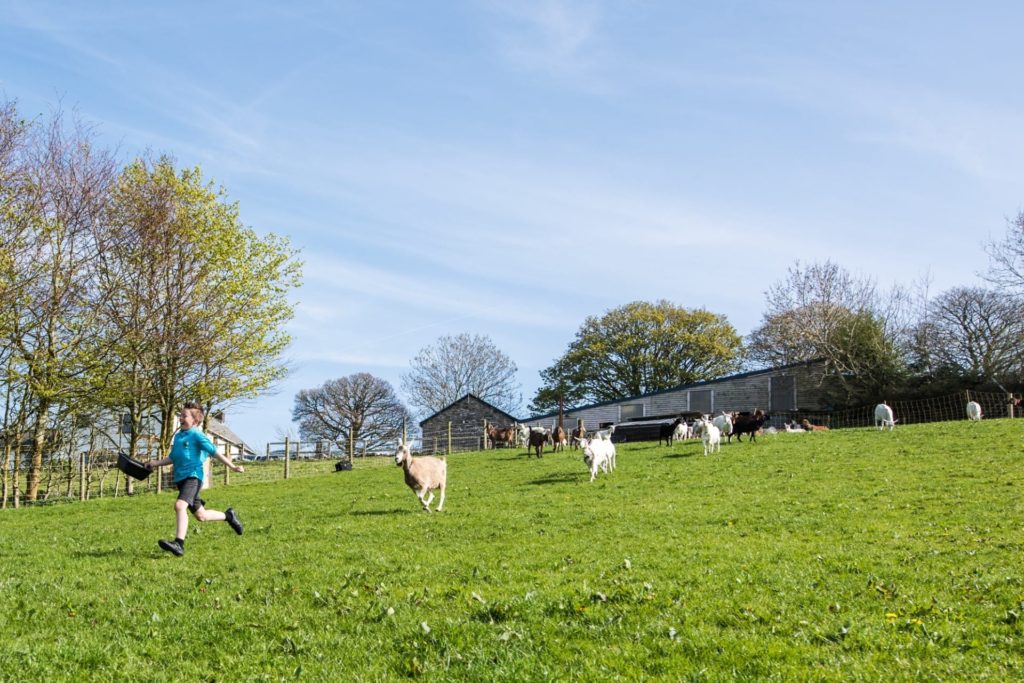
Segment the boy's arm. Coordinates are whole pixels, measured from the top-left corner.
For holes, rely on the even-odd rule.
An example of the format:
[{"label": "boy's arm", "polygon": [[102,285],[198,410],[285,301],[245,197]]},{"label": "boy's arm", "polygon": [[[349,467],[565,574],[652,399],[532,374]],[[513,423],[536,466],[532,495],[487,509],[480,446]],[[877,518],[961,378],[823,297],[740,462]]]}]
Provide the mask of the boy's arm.
[{"label": "boy's arm", "polygon": [[151,470],[161,466],[165,466],[171,464],[171,459],[169,456],[159,460],[150,460],[144,464]]},{"label": "boy's arm", "polygon": [[241,465],[235,465],[232,460],[229,459],[225,456],[218,452],[214,452],[214,456],[228,467],[234,471],[239,473],[244,472],[244,467]]}]

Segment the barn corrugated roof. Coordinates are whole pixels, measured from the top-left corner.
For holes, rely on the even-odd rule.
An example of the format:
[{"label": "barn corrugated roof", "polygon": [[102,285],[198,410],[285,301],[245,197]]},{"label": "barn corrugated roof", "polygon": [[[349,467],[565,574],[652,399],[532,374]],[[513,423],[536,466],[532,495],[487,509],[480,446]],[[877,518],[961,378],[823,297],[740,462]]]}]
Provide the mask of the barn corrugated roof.
[{"label": "barn corrugated roof", "polygon": [[[710,380],[703,380],[698,382],[683,384],[667,389],[580,406],[564,409],[565,413],[591,409],[659,395],[697,388],[713,384],[771,373],[791,368],[806,366],[823,362],[825,360],[820,358],[775,367],[743,372]],[[556,411],[527,418],[522,422],[532,422],[557,416],[559,412]]]}]

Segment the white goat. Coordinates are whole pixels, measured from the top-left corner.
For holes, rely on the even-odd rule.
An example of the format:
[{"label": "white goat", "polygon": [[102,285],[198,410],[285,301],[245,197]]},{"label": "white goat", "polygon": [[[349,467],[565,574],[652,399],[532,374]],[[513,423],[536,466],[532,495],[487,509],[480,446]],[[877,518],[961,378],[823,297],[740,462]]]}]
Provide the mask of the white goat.
[{"label": "white goat", "polygon": [[881,403],[875,406],[874,417],[874,424],[879,430],[886,429],[892,431],[896,421],[891,407],[884,403]]},{"label": "white goat", "polygon": [[712,424],[718,428],[721,436],[726,436],[728,441],[731,442],[731,436],[733,428],[733,416],[730,414],[723,411],[721,415],[717,416],[713,419]]},{"label": "white goat", "polygon": [[598,438],[588,439],[584,438],[580,442],[583,449],[583,459],[590,469],[590,482],[594,481],[599,470],[607,474],[615,470],[615,463],[616,453],[614,444],[609,440]]},{"label": "white goat", "polygon": [[807,430],[794,421],[791,423],[788,421],[784,423],[784,427],[786,432],[793,433],[803,433]]},{"label": "white goat", "polygon": [[[433,489],[439,489],[440,499],[436,510],[441,511],[444,505],[446,484],[447,464],[444,459],[433,457],[423,457],[413,458],[408,445],[400,441],[395,456],[396,465],[402,467],[404,471],[405,482],[414,492],[427,512],[431,512],[430,506],[434,496]],[[429,497],[424,498],[429,492]]]},{"label": "white goat", "polygon": [[689,439],[691,433],[689,424],[683,420],[676,428],[673,433],[673,441]]},{"label": "white goat", "polygon": [[982,409],[980,404],[975,401],[971,401],[966,404],[966,411],[968,419],[972,421],[977,421],[982,419]]},{"label": "white goat", "polygon": [[703,444],[704,455],[715,452],[720,452],[721,440],[721,430],[716,426],[706,416],[702,419],[701,434]]},{"label": "white goat", "polygon": [[615,430],[615,425],[611,425],[609,428],[603,429],[598,431],[594,433],[594,438],[603,440],[610,441],[611,437]]}]

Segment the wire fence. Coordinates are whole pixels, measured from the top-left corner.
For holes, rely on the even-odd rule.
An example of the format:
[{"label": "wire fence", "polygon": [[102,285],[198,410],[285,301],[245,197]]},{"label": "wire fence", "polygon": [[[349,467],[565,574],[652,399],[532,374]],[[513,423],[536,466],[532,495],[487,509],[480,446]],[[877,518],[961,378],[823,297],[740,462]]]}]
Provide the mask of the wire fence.
[{"label": "wire fence", "polygon": [[[172,467],[160,467],[143,480],[136,480],[116,469],[117,451],[108,449],[82,453],[78,457],[54,456],[45,461],[41,473],[37,501],[25,501],[25,492],[31,459],[30,447],[24,447],[16,467],[12,456],[0,496],[0,509],[65,502],[176,491]],[[308,477],[356,469],[375,468],[395,463],[391,455],[357,454],[352,458],[342,451],[323,448],[314,442],[296,442],[287,443],[287,451],[273,448],[283,444],[268,444],[266,456],[235,458],[235,463],[244,465],[245,473],[235,473],[217,459],[209,458],[208,481],[211,487],[243,485],[292,478]]]},{"label": "wire fence", "polygon": [[[887,401],[898,424],[927,423],[967,419],[966,403],[973,401],[981,405],[983,419],[1019,417],[1023,412],[1009,404],[1013,395],[1002,393],[963,391],[954,394],[922,399]],[[831,411],[801,411],[772,413],[772,422],[807,419],[813,423],[827,426],[834,429],[874,426],[874,405]]]},{"label": "wire fence", "polygon": [[[25,448],[16,467],[13,456],[3,479],[3,487],[0,493],[0,508],[7,509],[23,506],[175,491],[171,467],[162,467],[144,480],[135,481],[116,468],[117,451],[108,450],[81,453],[78,457],[54,456],[45,461],[41,473],[37,500],[30,504],[23,499],[31,452]],[[391,454],[349,454],[318,442],[286,441],[267,445],[265,454],[240,459],[246,470],[240,474],[231,471],[217,459],[210,459],[209,483],[213,487],[234,486],[293,478],[318,476],[355,469],[383,467],[395,464]],[[933,398],[888,402],[899,425],[967,419],[966,403],[973,400],[981,406],[984,419],[1019,417],[1022,411],[1009,403],[1010,394],[965,391]],[[805,419],[835,429],[874,426],[874,405],[827,412],[804,411],[772,414],[772,423]],[[443,438],[429,438],[412,446],[417,453],[443,455],[452,453],[483,450],[485,446],[483,436],[453,436]],[[525,446],[510,449],[525,453]]]}]

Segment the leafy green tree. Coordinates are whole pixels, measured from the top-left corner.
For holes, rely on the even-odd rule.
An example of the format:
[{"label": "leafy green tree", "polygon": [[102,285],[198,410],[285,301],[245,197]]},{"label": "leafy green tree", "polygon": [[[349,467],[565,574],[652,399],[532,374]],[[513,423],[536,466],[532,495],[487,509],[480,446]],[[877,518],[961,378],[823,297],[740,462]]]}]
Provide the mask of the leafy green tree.
[{"label": "leafy green tree", "polygon": [[350,443],[361,442],[367,452],[380,452],[393,447],[397,439],[403,436],[403,429],[412,422],[412,415],[401,402],[388,382],[366,373],[358,373],[345,377],[327,381],[322,386],[298,392],[293,409],[293,421],[298,422],[302,439],[323,439],[329,441],[342,450],[347,450]]},{"label": "leafy green tree", "polygon": [[196,398],[209,407],[255,396],[282,378],[288,372],[280,356],[291,339],[283,327],[293,314],[287,295],[300,283],[301,265],[287,239],[271,234],[261,237],[241,224],[237,204],[226,201],[225,191],[203,181],[199,168],[178,170],[168,157],[151,162],[138,160],[125,169],[113,194],[105,272],[112,290],[118,291],[107,310],[125,373],[119,399],[137,422],[140,411],[152,405],[158,406],[162,424],[161,443],[169,446],[174,414],[185,398]]},{"label": "leafy green tree", "polygon": [[715,378],[739,369],[743,353],[742,339],[725,317],[702,309],[687,309],[662,300],[655,303],[633,302],[607,312],[601,317],[588,317],[565,353],[551,366],[540,372],[543,382],[529,408],[536,413],[557,409],[559,397],[563,397],[567,405],[577,405],[582,402],[599,402],[671,388],[682,384]]}]

